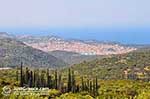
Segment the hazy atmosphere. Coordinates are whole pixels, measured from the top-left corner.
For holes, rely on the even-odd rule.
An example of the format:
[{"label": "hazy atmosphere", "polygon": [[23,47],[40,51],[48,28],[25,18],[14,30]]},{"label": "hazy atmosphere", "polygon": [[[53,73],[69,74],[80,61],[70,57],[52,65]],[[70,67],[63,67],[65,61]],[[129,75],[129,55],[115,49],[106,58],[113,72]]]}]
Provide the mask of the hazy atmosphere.
[{"label": "hazy atmosphere", "polygon": [[148,39],[150,36],[149,32],[150,32],[149,26],[150,24],[150,18],[149,20],[150,13],[149,0],[124,0],[126,1],[116,0],[78,0],[73,1],[67,0],[46,0],[42,1],[32,0],[12,0],[14,1],[6,0],[0,0],[0,10],[1,14],[0,21],[0,30],[6,32],[16,34],[32,34],[36,35],[43,34],[48,35],[46,34],[51,34],[59,36],[66,38],[89,39],[96,39],[101,41],[106,40],[111,41],[115,41],[125,43],[130,43],[149,44],[150,40]]}]

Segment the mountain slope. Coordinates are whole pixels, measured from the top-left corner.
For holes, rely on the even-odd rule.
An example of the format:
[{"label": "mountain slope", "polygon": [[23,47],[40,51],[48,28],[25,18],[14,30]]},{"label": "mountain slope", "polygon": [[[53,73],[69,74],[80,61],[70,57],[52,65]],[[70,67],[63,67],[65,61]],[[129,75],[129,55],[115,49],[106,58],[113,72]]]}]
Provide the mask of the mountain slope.
[{"label": "mountain slope", "polygon": [[104,57],[105,56],[91,55],[82,55],[78,53],[73,52],[61,51],[52,51],[48,53],[58,58],[71,65],[76,64],[78,64],[84,61],[90,61],[98,58],[99,59]]},{"label": "mountain slope", "polygon": [[78,64],[72,66],[72,67],[76,72],[76,74],[81,75],[88,75],[97,76],[102,79],[116,79],[120,78],[121,79],[124,74],[124,71],[130,68],[131,72],[140,73],[138,74],[142,73],[144,74],[147,72],[144,72],[144,68],[148,67],[149,69],[150,67],[150,49],[141,49],[127,54],[120,55],[116,55],[101,59],[97,59],[89,62],[85,62]]},{"label": "mountain slope", "polygon": [[25,64],[24,65],[28,66],[39,67],[59,67],[67,65],[61,60],[40,50],[38,50],[28,46],[21,42],[14,39],[8,38],[4,36],[1,36],[0,34],[0,60],[1,66],[16,66],[20,65],[21,61]]}]

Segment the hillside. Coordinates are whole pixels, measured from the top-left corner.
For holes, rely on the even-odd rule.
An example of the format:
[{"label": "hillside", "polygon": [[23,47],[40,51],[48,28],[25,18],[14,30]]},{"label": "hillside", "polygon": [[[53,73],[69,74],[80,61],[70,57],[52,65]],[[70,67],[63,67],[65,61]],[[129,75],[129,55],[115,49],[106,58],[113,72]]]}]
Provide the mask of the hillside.
[{"label": "hillside", "polygon": [[15,36],[7,33],[5,32],[0,32],[0,38],[15,38]]},{"label": "hillside", "polygon": [[139,49],[141,50],[137,50],[137,51],[122,55],[116,55],[101,59],[97,59],[89,62],[85,62],[72,66],[72,67],[76,72],[77,75],[88,75],[97,76],[102,79],[120,79],[124,77],[124,73],[126,70],[130,70],[126,72],[131,72],[135,74],[139,74],[143,75],[146,74],[150,75],[148,71],[145,71],[146,68],[150,68],[150,49]]},{"label": "hillside", "polygon": [[52,51],[48,53],[62,60],[70,65],[77,64],[78,64],[84,61],[89,61],[94,60],[98,58],[99,59],[103,58],[105,56],[95,55],[82,55],[78,53],[73,52],[61,51]]},{"label": "hillside", "polygon": [[1,66],[16,66],[20,65],[21,61],[25,64],[24,65],[28,66],[39,67],[59,67],[67,65],[62,60],[58,59],[55,57],[51,55],[50,55],[47,53],[40,50],[38,50],[28,46],[21,42],[14,39],[12,39],[8,37],[2,36],[0,34],[0,60]]},{"label": "hillside", "polygon": [[55,36],[30,36],[24,35],[22,36],[18,36],[17,38],[22,41],[29,46],[32,46],[34,48],[39,49],[46,52],[54,51],[58,50],[72,52],[78,53],[84,55],[103,55],[120,54],[126,53],[136,50],[136,48],[132,47],[125,46],[117,43],[111,42],[113,43],[107,42],[102,42],[90,40],[85,41],[81,40],[72,40],[74,39],[68,40]]}]

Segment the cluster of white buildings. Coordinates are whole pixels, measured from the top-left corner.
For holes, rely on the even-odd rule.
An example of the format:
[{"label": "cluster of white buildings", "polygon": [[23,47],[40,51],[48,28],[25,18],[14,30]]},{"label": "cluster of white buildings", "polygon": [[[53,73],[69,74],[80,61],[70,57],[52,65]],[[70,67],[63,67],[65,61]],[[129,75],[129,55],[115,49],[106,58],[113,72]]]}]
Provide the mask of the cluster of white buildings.
[{"label": "cluster of white buildings", "polygon": [[[42,50],[46,52],[60,50],[64,51],[75,52],[79,53],[83,55],[104,55],[117,54],[121,54],[130,52],[137,49],[134,48],[126,47],[116,44],[115,45],[113,44],[114,45],[108,44],[89,44],[81,42],[73,41],[75,42],[59,41],[55,40],[47,43],[38,43],[28,44],[28,45],[38,49]],[[113,50],[108,50],[108,49],[112,49]]]}]

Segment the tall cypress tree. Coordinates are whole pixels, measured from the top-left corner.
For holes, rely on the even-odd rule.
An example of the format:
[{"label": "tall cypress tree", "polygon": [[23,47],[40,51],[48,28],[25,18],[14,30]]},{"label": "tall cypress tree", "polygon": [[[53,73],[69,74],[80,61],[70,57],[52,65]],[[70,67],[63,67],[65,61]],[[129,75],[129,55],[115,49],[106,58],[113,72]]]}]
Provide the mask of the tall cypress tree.
[{"label": "tall cypress tree", "polygon": [[76,89],[76,84],[74,72],[72,69],[72,92],[74,93]]},{"label": "tall cypress tree", "polygon": [[85,89],[83,90],[88,91],[88,84],[85,80],[84,85]]},{"label": "tall cypress tree", "polygon": [[52,83],[52,78],[49,74],[48,79],[48,86],[46,86],[50,89],[52,89],[53,88]]},{"label": "tall cypress tree", "polygon": [[18,81],[19,80],[18,76],[19,76],[18,66],[17,65],[16,74],[16,80]]},{"label": "tall cypress tree", "polygon": [[58,89],[58,83],[57,74],[57,70],[55,70],[55,89]]},{"label": "tall cypress tree", "polygon": [[20,73],[20,86],[23,87],[23,63],[21,61]]},{"label": "tall cypress tree", "polygon": [[96,89],[96,97],[98,94],[98,90],[99,88],[97,76],[96,77],[96,87],[95,85]]},{"label": "tall cypress tree", "polygon": [[94,78],[93,80],[93,91],[92,92],[95,97],[96,91],[96,82]]},{"label": "tall cypress tree", "polygon": [[88,93],[90,89],[90,82],[88,78],[87,80],[87,89]]},{"label": "tall cypress tree", "polygon": [[72,91],[71,90],[71,82],[72,84],[71,79],[71,71],[69,67],[68,74],[68,92]]},{"label": "tall cypress tree", "polygon": [[80,86],[78,85],[76,85],[76,92],[79,92],[80,90]]},{"label": "tall cypress tree", "polygon": [[34,69],[33,78],[33,86],[36,87],[36,75],[37,77],[36,72]]},{"label": "tall cypress tree", "polygon": [[95,97],[95,79],[93,77],[93,87],[92,85],[93,89],[92,92]]},{"label": "tall cypress tree", "polygon": [[29,85],[29,81],[30,75],[28,67],[26,67],[25,78],[25,83]]},{"label": "tall cypress tree", "polygon": [[49,87],[49,69],[47,69],[47,76],[46,74],[47,80],[47,87]]},{"label": "tall cypress tree", "polygon": [[90,81],[90,83],[89,92],[92,93],[92,81]]},{"label": "tall cypress tree", "polygon": [[37,84],[38,88],[42,87],[41,77],[42,75],[41,71],[38,71],[38,77]]},{"label": "tall cypress tree", "polygon": [[62,82],[61,79],[62,79],[61,76],[62,78],[61,74],[59,74],[58,83],[58,89],[61,90],[62,86]]},{"label": "tall cypress tree", "polygon": [[32,86],[33,82],[33,73],[34,72],[30,71],[30,75],[29,82],[29,87],[33,87],[33,84]]},{"label": "tall cypress tree", "polygon": [[42,71],[41,74],[40,85],[41,87],[45,87],[45,83],[46,83],[44,76],[45,76],[44,71]]},{"label": "tall cypress tree", "polygon": [[40,79],[39,70],[38,68],[35,72],[35,87],[38,87],[39,89]]}]

